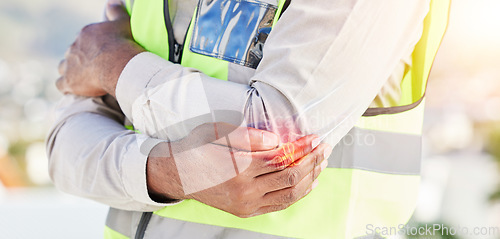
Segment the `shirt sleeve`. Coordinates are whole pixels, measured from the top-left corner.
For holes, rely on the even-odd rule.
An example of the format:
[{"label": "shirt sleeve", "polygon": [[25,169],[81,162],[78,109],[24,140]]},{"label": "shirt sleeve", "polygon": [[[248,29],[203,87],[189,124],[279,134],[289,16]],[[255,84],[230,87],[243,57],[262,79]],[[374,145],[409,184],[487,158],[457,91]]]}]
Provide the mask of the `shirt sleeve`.
[{"label": "shirt sleeve", "polygon": [[421,36],[423,20],[428,12],[430,0],[338,0],[293,0],[268,37],[264,50],[264,56],[255,73],[245,84],[223,81],[209,77],[196,70],[171,63],[151,53],[142,53],[133,58],[124,69],[117,84],[116,95],[121,108],[137,129],[149,135],[175,140],[183,137],[201,121],[222,121],[272,130],[280,135],[283,141],[293,140],[303,135],[314,133],[319,135],[328,143],[335,145],[356,123],[401,61],[410,55]]},{"label": "shirt sleeve", "polygon": [[64,95],[56,109],[56,120],[47,140],[47,149],[49,161],[49,173],[56,187],[65,192],[95,200],[119,209],[142,211],[152,211],[157,210],[168,204],[157,203],[150,199],[147,189],[146,180],[146,162],[149,152],[160,140],[150,138],[144,135],[137,134],[124,128],[123,123],[124,117],[120,110],[109,106],[106,98],[95,98],[79,97],[71,95]]}]

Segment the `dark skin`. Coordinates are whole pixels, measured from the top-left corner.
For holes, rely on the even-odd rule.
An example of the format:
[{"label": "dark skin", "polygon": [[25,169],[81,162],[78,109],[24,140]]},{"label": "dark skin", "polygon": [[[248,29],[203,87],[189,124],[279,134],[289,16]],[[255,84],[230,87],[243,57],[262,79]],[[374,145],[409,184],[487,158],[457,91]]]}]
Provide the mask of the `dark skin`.
[{"label": "dark skin", "polygon": [[[186,195],[183,190],[177,169],[182,162],[171,157],[156,157],[152,155],[163,155],[169,150],[169,143],[160,144],[152,150],[148,162],[147,170],[150,193],[154,198],[194,199],[233,214],[240,217],[249,217],[284,209],[288,207],[306,195],[317,185],[315,181],[321,172],[327,165],[324,153],[331,151],[328,145],[322,144],[313,149],[312,141],[318,137],[313,135],[303,137],[296,141],[277,148],[270,148],[261,142],[263,132],[268,132],[252,128],[235,127],[224,123],[216,123],[219,132],[228,129],[235,130],[230,133],[231,138],[247,138],[250,143],[238,142],[232,145],[233,153],[237,161],[247,161],[249,167],[229,180],[204,190]],[[207,146],[198,152],[204,156],[196,157],[202,160],[212,160],[212,164],[222,163],[216,159],[223,158],[227,151],[225,139],[221,139],[214,142],[203,142]],[[212,123],[208,123],[195,128],[190,135],[178,142],[174,142],[170,144],[190,145],[201,137],[206,139],[205,134],[212,136],[211,132],[214,128]],[[189,159],[186,163],[192,163],[196,164],[196,159]],[[205,176],[191,179],[194,180],[206,180]],[[193,149],[192,153],[197,154],[198,149]],[[293,152],[288,149],[294,148]],[[160,182],[170,182],[165,184]]]},{"label": "dark skin", "polygon": [[[310,192],[317,184],[316,178],[326,166],[331,147],[326,144],[318,144],[318,136],[310,135],[280,147],[279,137],[273,133],[256,129],[237,127],[222,123],[201,125],[195,129],[185,138],[179,141],[159,144],[150,153],[147,163],[147,184],[150,195],[154,200],[161,201],[169,199],[194,199],[240,217],[249,217],[284,209],[296,202]],[[145,50],[133,40],[130,28],[130,19],[123,6],[118,4],[108,4],[106,11],[108,21],[89,25],[83,28],[79,35],[66,54],[59,67],[60,77],[56,83],[60,92],[93,97],[109,94],[115,97],[115,91],[119,76],[131,58]],[[202,152],[195,148],[189,150],[195,159],[210,160],[216,166],[222,152],[227,152],[228,148],[226,141],[212,138],[214,134],[214,125],[217,131],[215,135],[221,135],[224,130],[236,136],[236,141],[231,142],[233,156],[238,160],[248,160],[249,167],[229,180],[204,190],[185,195],[180,179],[177,165],[169,151],[172,148],[181,148],[201,139],[207,139],[205,143],[209,149]],[[204,180],[204,178],[193,176],[193,180]]]},{"label": "dark skin", "polygon": [[70,47],[66,53],[65,58],[59,65],[59,72],[62,76],[57,80],[56,85],[61,92],[87,96],[101,96],[109,94],[115,97],[115,90],[118,79],[122,71],[130,59],[145,50],[133,40],[130,28],[130,19],[122,5],[108,5],[106,13],[108,21],[88,25],[83,28],[75,41]]}]

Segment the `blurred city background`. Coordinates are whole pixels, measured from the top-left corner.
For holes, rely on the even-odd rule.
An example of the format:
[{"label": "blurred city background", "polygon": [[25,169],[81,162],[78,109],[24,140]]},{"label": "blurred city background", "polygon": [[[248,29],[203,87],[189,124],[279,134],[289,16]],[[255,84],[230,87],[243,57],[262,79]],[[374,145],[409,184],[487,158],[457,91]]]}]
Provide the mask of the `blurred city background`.
[{"label": "blurred city background", "polygon": [[[57,66],[64,53],[84,25],[101,19],[105,0],[68,1],[58,0],[32,1],[28,0],[0,1],[0,122],[0,238],[101,238],[107,207],[94,202],[58,192],[53,186],[48,175],[44,142],[51,120],[51,108],[61,95],[53,85],[58,76]],[[452,227],[480,228],[489,232],[476,235],[456,238],[500,238],[500,123],[500,0],[453,0],[449,29],[435,63],[428,87],[425,125],[424,130],[424,154],[419,204],[411,223],[415,225],[438,223]]]}]

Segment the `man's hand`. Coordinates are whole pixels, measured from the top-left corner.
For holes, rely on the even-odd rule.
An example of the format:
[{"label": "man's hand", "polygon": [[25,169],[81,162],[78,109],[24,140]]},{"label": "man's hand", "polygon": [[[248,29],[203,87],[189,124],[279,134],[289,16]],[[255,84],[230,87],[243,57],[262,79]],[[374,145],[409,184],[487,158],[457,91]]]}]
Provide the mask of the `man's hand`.
[{"label": "man's hand", "polygon": [[145,50],[136,43],[134,41],[131,34],[129,17],[123,5],[112,3],[108,3],[106,10],[106,14],[108,21],[89,25],[83,28],[75,41],[67,51],[64,60],[62,60],[59,66],[59,72],[61,76],[57,81],[56,85],[61,92],[85,96],[99,96],[107,94],[115,95],[115,90],[118,79],[123,69],[131,58]]},{"label": "man's hand", "polygon": [[196,128],[185,138],[178,142],[160,144],[153,149],[149,156],[147,166],[147,182],[151,197],[156,200],[169,199],[194,199],[240,217],[250,217],[284,209],[288,207],[309,193],[317,184],[316,178],[327,165],[327,160],[332,148],[324,143],[316,147],[318,137],[313,135],[304,137],[294,142],[284,144],[278,148],[279,142],[278,136],[273,133],[252,128],[239,128],[223,123],[207,123]]}]

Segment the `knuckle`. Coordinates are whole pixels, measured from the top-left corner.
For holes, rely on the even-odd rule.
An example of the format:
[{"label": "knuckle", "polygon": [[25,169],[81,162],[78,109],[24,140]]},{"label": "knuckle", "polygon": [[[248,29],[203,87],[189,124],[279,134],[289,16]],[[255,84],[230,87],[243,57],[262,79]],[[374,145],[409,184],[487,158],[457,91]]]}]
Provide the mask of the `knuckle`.
[{"label": "knuckle", "polygon": [[320,164],[323,159],[323,155],[320,153],[315,153],[313,157],[314,163],[315,166]]},{"label": "knuckle", "polygon": [[[289,194],[289,198],[290,200],[288,201],[292,203],[298,200],[299,198],[299,192],[298,194],[297,190],[293,189]],[[287,205],[286,203],[285,205]]]},{"label": "knuckle", "polygon": [[66,70],[66,63],[63,59],[59,64],[58,66],[58,70],[60,75],[64,75],[64,74]]},{"label": "knuckle", "polygon": [[81,31],[80,35],[84,35],[86,33],[92,32],[96,26],[96,23],[92,23],[90,24],[89,24],[85,26],[81,29]]},{"label": "knuckle", "polygon": [[275,171],[280,171],[285,169],[286,167],[286,159],[283,157],[278,155],[276,156],[275,156],[271,159],[265,159],[266,166],[270,167]]},{"label": "knuckle", "polygon": [[60,77],[61,78],[57,79],[56,83],[56,87],[60,90],[63,90],[63,82],[64,78]]},{"label": "knuckle", "polygon": [[72,56],[74,56],[76,51],[78,51],[79,46],[78,41],[79,43],[79,38],[81,38],[81,35],[82,34],[78,35],[74,42],[70,45],[66,51],[64,56],[65,60],[69,60]]},{"label": "knuckle", "polygon": [[83,27],[80,33],[80,37],[84,37],[91,34],[96,33],[98,33],[100,30],[105,31],[107,26],[106,22],[101,22],[97,23],[92,23],[87,25]]},{"label": "knuckle", "polygon": [[292,189],[293,190],[291,190],[285,194],[283,200],[282,205],[286,205],[290,204],[294,202],[298,199],[298,193],[297,191]]},{"label": "knuckle", "polygon": [[300,181],[301,177],[301,175],[300,171],[294,168],[290,168],[287,173],[286,180],[288,186],[293,186],[297,185]]}]

